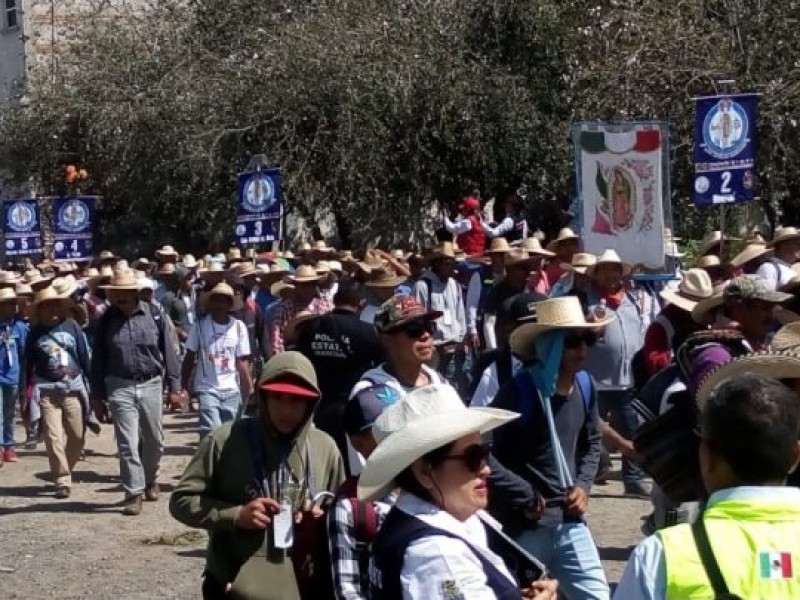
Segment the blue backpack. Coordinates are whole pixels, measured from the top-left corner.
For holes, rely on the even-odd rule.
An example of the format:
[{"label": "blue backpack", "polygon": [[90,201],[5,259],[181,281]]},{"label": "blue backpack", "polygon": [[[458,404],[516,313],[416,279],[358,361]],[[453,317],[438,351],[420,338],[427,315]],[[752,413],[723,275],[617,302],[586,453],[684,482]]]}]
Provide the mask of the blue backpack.
[{"label": "blue backpack", "polygon": [[[534,386],[533,380],[527,369],[523,369],[514,375],[514,384],[516,389],[518,400],[518,408],[521,415],[521,423],[528,423],[532,420],[534,404],[533,399],[539,395]],[[577,372],[575,377],[582,399],[587,417],[590,412],[590,406],[593,395],[593,384],[592,379],[587,371],[583,370]]]}]

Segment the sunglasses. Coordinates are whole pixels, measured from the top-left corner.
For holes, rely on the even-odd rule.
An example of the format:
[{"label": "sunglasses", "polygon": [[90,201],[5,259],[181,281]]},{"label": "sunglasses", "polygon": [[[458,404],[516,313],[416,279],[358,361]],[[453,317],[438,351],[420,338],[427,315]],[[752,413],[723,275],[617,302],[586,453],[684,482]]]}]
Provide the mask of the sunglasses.
[{"label": "sunglasses", "polygon": [[417,340],[421,339],[425,334],[433,335],[435,328],[435,324],[431,321],[426,320],[424,321],[418,321],[407,324],[395,330],[398,333],[403,333],[412,339]]},{"label": "sunglasses", "polygon": [[476,444],[466,447],[461,454],[443,456],[443,460],[456,460],[461,461],[470,472],[478,473],[487,462],[490,454],[490,446],[487,444]]},{"label": "sunglasses", "polygon": [[575,349],[581,346],[579,345],[585,344],[589,347],[593,346],[597,340],[596,336],[593,332],[586,331],[576,332],[568,334],[565,339],[564,344],[565,348]]}]

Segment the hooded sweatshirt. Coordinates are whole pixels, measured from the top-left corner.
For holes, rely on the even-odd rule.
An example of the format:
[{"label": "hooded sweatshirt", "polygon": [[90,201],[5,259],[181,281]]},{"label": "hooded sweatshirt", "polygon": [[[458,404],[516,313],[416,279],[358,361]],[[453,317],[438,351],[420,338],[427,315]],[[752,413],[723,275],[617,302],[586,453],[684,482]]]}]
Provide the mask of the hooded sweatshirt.
[{"label": "hooded sweatshirt", "polygon": [[[238,508],[248,503],[254,496],[256,473],[248,419],[242,419],[221,426],[204,438],[170,499],[170,511],[174,518],[188,526],[208,530],[209,536],[206,569],[220,584],[232,583],[231,596],[243,600],[290,600],[299,599],[290,553],[274,547],[271,525],[265,530],[248,531],[236,528],[234,522]],[[294,480],[305,481],[306,457],[310,456],[314,492],[327,491],[334,493],[346,477],[341,457],[333,438],[313,426],[310,419],[317,402],[311,401],[306,421],[290,439],[280,435],[268,421],[268,416],[257,415],[265,450],[264,462],[269,488],[276,500],[280,501],[277,494],[280,457],[285,456],[290,475]],[[294,499],[295,512],[302,504],[307,485],[303,485]]]}]

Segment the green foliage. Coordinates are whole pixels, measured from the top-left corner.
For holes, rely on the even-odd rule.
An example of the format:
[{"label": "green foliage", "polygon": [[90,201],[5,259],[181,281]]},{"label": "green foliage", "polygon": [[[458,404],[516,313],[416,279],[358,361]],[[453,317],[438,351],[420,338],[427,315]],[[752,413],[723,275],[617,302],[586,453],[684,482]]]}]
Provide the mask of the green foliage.
[{"label": "green foliage", "polygon": [[193,0],[187,3],[158,3],[147,16],[118,19],[87,18],[54,86],[40,76],[30,93],[30,103],[0,118],[0,162],[8,164],[18,182],[34,181],[40,193],[61,193],[66,163],[89,169],[93,191],[103,195],[104,245],[131,251],[148,251],[167,240],[196,251],[227,246],[234,212],[235,177],[253,153],[263,153],[283,167],[287,205],[311,225],[333,211],[345,243],[358,247],[373,239],[417,244],[431,228],[428,217],[440,205],[456,198],[467,181],[478,185],[486,198],[525,182],[537,214],[551,192],[563,196],[570,173],[569,123],[575,119],[664,118],[672,123],[675,230],[685,237],[699,237],[709,229],[708,218],[690,205],[692,96],[713,90],[716,77],[735,77],[739,88],[764,92],[760,125],[760,185],[768,206],[779,210],[800,187],[796,120],[800,87],[791,58],[800,56],[797,3],[736,0],[619,1],[425,0]]}]

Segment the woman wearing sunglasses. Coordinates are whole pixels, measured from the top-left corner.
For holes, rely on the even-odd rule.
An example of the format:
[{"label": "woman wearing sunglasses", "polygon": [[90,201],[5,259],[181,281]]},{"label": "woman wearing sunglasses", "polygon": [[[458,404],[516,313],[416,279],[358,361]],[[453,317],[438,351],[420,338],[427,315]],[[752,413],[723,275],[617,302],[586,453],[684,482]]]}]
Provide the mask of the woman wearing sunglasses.
[{"label": "woman wearing sunglasses", "polygon": [[518,417],[516,413],[498,409],[466,408],[452,386],[439,384],[419,388],[385,410],[372,427],[378,445],[366,464],[359,481],[359,497],[363,499],[381,498],[393,488],[400,492],[397,502],[387,517],[373,545],[373,553],[380,581],[373,593],[373,598],[387,600],[449,598],[491,599],[554,598],[557,585],[555,581],[539,581],[523,591],[501,558],[489,548],[483,511],[488,503],[489,449],[482,442],[481,435]]}]

